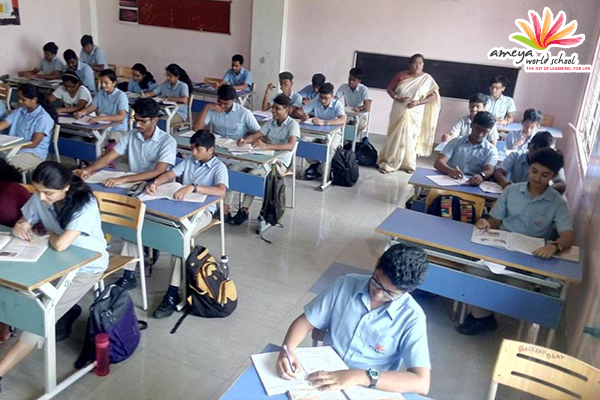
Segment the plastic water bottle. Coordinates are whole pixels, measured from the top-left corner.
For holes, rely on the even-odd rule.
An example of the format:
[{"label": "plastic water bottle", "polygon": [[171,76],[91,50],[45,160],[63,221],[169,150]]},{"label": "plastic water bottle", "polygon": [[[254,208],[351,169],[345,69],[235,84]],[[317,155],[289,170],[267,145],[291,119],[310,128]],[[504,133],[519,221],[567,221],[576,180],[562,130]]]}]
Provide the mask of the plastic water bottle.
[{"label": "plastic water bottle", "polygon": [[96,376],[105,376],[109,374],[110,370],[109,347],[109,338],[108,334],[104,333],[98,333],[94,339],[95,343],[96,355]]},{"label": "plastic water bottle", "polygon": [[222,255],[221,258],[221,270],[223,273],[226,279],[228,279],[229,275],[228,258],[226,255]]}]

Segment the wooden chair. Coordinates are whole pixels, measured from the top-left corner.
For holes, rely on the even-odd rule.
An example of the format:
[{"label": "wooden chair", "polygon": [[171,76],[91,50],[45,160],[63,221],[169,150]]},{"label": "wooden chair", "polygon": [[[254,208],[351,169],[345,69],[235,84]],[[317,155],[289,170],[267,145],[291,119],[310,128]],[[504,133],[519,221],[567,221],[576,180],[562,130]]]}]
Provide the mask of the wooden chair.
[{"label": "wooden chair", "polygon": [[5,103],[7,110],[11,111],[11,105],[10,101],[11,101],[12,90],[11,86],[7,83],[0,83],[0,101],[2,101]]},{"label": "wooden chair", "polygon": [[29,184],[23,184],[22,182],[21,186],[22,186],[26,189],[32,194],[36,193],[35,192],[35,187],[33,185]]},{"label": "wooden chair", "polygon": [[543,120],[542,121],[541,126],[552,127],[554,122],[554,116],[549,114],[544,114]]},{"label": "wooden chair", "polygon": [[208,77],[207,75],[204,79],[204,84],[211,86],[216,88],[218,85],[222,80],[222,78],[214,77]]},{"label": "wooden chair", "polygon": [[190,93],[188,100],[187,106],[188,108],[188,115],[187,120],[179,123],[172,123],[170,129],[172,135],[176,128],[177,129],[185,126],[192,130],[193,125],[193,122],[192,107],[194,99],[194,95]]},{"label": "wooden chair", "polygon": [[296,188],[296,152],[298,145],[298,141],[297,141],[292,151],[293,154],[292,159],[290,166],[286,172],[283,175],[284,178],[291,175],[292,177],[292,195],[291,206],[292,210],[295,206]]},{"label": "wooden chair", "polygon": [[456,192],[455,191],[432,188],[429,193],[426,199],[426,204],[425,209],[427,210],[431,204],[438,196],[447,195],[451,195],[459,197],[466,201],[472,202],[475,208],[475,219],[477,220],[482,217],[485,205],[485,199],[479,196]]},{"label": "wooden chair", "polygon": [[118,68],[116,64],[112,63],[108,63],[108,69],[112,69],[111,70],[115,71],[115,73],[117,72]]},{"label": "wooden chair", "polygon": [[600,394],[600,370],[593,367],[575,358],[551,349],[526,343],[504,339],[501,346],[495,366],[488,395],[488,400],[495,400],[498,384],[508,386],[544,399],[578,399],[587,400],[598,399]]},{"label": "wooden chair", "polygon": [[124,256],[112,253],[109,253],[109,266],[102,277],[100,283],[100,289],[104,290],[104,279],[132,263],[139,263],[140,267],[140,275],[142,295],[143,311],[148,309],[145,275],[144,256],[142,240],[142,230],[146,207],[144,203],[137,199],[112,193],[100,192],[94,192],[98,202],[101,216],[103,232],[110,235],[131,242],[136,242],[139,256],[135,257]]},{"label": "wooden chair", "polygon": [[60,126],[59,124],[55,124],[52,137],[52,143],[57,163],[61,163],[60,155],[59,150],[58,143],[60,135]]},{"label": "wooden chair", "polygon": [[116,70],[117,76],[119,78],[127,79],[128,80],[132,78],[133,76],[131,67],[123,66],[118,66]]}]

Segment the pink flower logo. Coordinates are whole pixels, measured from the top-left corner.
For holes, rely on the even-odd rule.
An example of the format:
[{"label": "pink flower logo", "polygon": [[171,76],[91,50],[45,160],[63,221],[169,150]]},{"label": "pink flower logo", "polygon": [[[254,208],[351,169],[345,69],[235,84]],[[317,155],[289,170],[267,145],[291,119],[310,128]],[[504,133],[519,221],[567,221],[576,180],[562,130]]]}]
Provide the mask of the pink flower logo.
[{"label": "pink flower logo", "polygon": [[582,43],[585,39],[585,35],[572,36],[577,28],[577,22],[574,20],[565,26],[566,16],[564,12],[560,11],[555,19],[551,11],[547,6],[544,10],[544,14],[543,23],[537,12],[530,10],[529,13],[530,22],[518,18],[515,23],[526,36],[517,33],[510,36],[510,40],[538,51],[548,50],[552,46],[556,47],[567,48],[575,47]]}]

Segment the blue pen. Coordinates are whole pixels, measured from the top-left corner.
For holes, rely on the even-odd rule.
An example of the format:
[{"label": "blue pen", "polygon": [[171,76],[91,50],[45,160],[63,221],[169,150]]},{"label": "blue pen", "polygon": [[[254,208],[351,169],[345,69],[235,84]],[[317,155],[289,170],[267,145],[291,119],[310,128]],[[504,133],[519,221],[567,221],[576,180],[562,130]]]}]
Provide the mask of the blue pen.
[{"label": "blue pen", "polygon": [[291,368],[292,372],[295,372],[295,368],[292,362],[288,349],[286,345],[283,345],[283,348],[285,352],[286,356],[287,359]]}]

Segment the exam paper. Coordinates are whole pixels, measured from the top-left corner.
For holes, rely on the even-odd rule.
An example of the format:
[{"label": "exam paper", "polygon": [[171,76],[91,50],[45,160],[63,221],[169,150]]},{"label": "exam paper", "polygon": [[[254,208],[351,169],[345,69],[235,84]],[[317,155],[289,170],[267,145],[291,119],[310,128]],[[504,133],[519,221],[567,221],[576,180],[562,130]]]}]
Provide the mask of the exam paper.
[{"label": "exam paper", "polygon": [[503,191],[502,187],[497,183],[495,182],[484,181],[479,186],[481,190],[488,193],[501,194]]},{"label": "exam paper", "polygon": [[[144,193],[137,198],[142,201],[146,201],[158,199],[167,199],[176,201],[173,197],[174,193],[184,186],[177,182],[171,182],[158,186],[156,192],[153,194]],[[196,193],[192,193],[184,197],[182,201],[203,203],[206,199],[207,195]]]},{"label": "exam paper", "polygon": [[35,236],[31,242],[25,241],[15,237],[11,236],[11,234],[2,232],[0,235],[0,261],[36,262],[47,249],[49,241],[49,236]]},{"label": "exam paper", "polygon": [[[93,174],[84,181],[89,184],[102,184],[105,180],[110,179],[114,179],[122,177],[128,175],[133,175],[133,173],[126,172],[120,171],[116,171],[100,170]],[[131,182],[127,183],[117,186],[121,188],[126,188],[128,189],[134,186],[138,182]]]},{"label": "exam paper", "polygon": [[279,377],[276,368],[276,364],[279,353],[277,352],[272,352],[253,355],[252,354],[251,359],[258,374],[265,390],[268,396],[286,393],[287,391],[302,390],[315,390],[305,379],[306,374],[301,370],[296,379],[292,380],[286,380]]},{"label": "exam paper", "polygon": [[435,183],[439,186],[443,187],[448,186],[459,186],[467,183],[470,177],[464,175],[462,179],[454,179],[446,175],[430,175],[426,177]]}]

